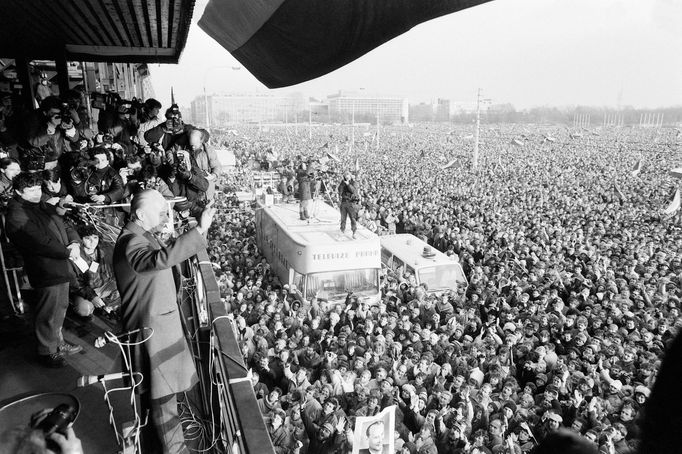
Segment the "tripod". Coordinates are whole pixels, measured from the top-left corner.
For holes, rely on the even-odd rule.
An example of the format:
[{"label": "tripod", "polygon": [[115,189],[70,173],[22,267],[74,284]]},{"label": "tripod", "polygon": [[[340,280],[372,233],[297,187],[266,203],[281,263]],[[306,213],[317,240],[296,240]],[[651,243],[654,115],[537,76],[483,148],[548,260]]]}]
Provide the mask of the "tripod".
[{"label": "tripod", "polygon": [[322,177],[320,177],[320,187],[319,192],[323,194],[324,194],[323,199],[324,200],[325,200],[324,196],[326,196],[326,200],[328,200],[331,206],[335,208],[337,208],[337,204],[333,198],[331,193],[328,190],[329,186],[327,183],[326,179]]}]

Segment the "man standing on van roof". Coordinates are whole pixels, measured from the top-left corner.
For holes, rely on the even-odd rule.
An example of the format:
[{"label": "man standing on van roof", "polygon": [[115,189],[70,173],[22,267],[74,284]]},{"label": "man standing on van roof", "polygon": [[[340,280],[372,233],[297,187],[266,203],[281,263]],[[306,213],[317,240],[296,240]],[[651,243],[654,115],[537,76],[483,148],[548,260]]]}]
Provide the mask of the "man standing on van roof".
[{"label": "man standing on van roof", "polygon": [[340,203],[340,209],[341,217],[340,228],[342,232],[345,232],[347,216],[348,218],[349,216],[354,239],[357,228],[358,209],[357,205],[359,201],[359,196],[354,179],[352,174],[346,173],[343,180],[339,185],[338,188]]}]

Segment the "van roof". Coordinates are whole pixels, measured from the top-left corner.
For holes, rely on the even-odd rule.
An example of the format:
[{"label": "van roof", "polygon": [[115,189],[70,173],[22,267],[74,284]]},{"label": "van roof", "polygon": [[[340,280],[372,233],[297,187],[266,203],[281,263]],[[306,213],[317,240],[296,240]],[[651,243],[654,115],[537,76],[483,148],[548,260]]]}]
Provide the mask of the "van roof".
[{"label": "van roof", "polygon": [[299,203],[280,203],[264,207],[273,219],[297,241],[303,244],[320,244],[332,241],[352,241],[356,243],[363,240],[376,240],[378,236],[359,224],[358,222],[356,234],[356,240],[350,240],[350,234],[349,221],[345,236],[340,233],[340,212],[323,201],[313,201],[314,218],[309,219],[309,222],[300,220]]},{"label": "van roof", "polygon": [[[450,263],[454,261],[445,254],[430,246],[422,240],[411,234],[398,234],[394,235],[381,236],[380,239],[382,248],[387,250],[404,262],[412,267],[417,266],[423,266],[438,263]],[[424,255],[425,248],[429,248],[430,253],[428,257]]]}]

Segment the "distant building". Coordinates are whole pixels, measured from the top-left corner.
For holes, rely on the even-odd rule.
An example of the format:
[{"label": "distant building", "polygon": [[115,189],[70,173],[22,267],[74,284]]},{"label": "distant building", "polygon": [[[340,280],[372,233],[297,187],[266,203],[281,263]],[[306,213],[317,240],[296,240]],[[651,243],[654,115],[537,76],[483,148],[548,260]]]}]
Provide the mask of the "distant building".
[{"label": "distant building", "polygon": [[233,123],[280,122],[308,122],[308,102],[301,94],[278,96],[268,93],[256,93],[254,94],[215,94],[207,96],[198,96],[192,101],[191,108],[192,117],[196,124],[206,125],[208,108],[208,117],[211,126],[221,126]]},{"label": "distant building", "polygon": [[418,104],[409,106],[409,117],[412,122],[432,122],[435,120],[435,116],[434,105],[431,103],[427,103],[423,102]]},{"label": "distant building", "polygon": [[442,122],[446,122],[450,120],[451,110],[451,101],[448,99],[438,98],[436,104],[435,121]]},{"label": "distant building", "polygon": [[451,118],[455,104],[450,99],[440,98],[433,99],[428,102],[424,102],[410,106],[410,120],[413,122],[448,122]]},{"label": "distant building", "polygon": [[345,122],[350,122],[354,116],[356,122],[373,122],[377,120],[382,123],[405,123],[409,122],[408,102],[407,98],[384,96],[370,95],[359,92],[340,91],[336,94],[328,96],[329,114],[332,121]]}]

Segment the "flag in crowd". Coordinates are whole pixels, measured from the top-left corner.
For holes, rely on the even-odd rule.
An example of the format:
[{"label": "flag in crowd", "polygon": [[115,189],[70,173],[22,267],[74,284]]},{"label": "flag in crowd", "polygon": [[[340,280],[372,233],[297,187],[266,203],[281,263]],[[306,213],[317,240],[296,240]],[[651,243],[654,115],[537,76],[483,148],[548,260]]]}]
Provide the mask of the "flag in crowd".
[{"label": "flag in crowd", "polygon": [[620,189],[618,185],[614,183],[614,189],[616,193],[616,194],[621,202],[625,201],[625,197],[623,193]]},{"label": "flag in crowd", "polygon": [[633,177],[637,176],[641,172],[643,163],[643,158],[640,158],[635,166],[631,172],[631,174]]},{"label": "flag in crowd", "polygon": [[443,170],[448,169],[454,166],[456,162],[456,159],[453,159],[450,161],[445,165],[440,168]]},{"label": "flag in crowd", "polygon": [[675,193],[673,200],[671,202],[668,206],[668,207],[663,210],[663,215],[666,216],[670,216],[674,214],[680,209],[681,199],[680,189],[678,188]]},{"label": "flag in crowd", "polygon": [[341,162],[340,158],[337,156],[338,152],[338,145],[336,150],[337,154],[332,154],[331,152],[327,151],[326,154],[329,158],[339,163]]}]

